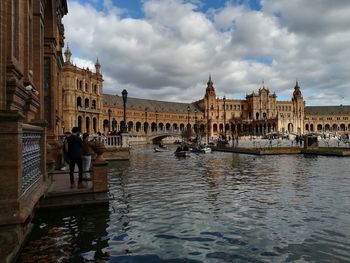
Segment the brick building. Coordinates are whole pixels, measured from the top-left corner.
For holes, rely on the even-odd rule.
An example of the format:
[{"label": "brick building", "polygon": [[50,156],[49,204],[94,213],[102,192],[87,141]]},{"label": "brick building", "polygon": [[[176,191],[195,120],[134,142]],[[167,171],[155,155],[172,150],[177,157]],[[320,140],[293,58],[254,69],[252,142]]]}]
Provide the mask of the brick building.
[{"label": "brick building", "polygon": [[64,29],[61,19],[68,12],[66,0],[0,0],[0,7],[0,141],[2,148],[0,155],[0,214],[0,258],[8,263],[16,253],[29,228],[33,207],[46,190],[48,185],[47,168],[47,162],[53,161],[46,151],[50,151],[57,144],[55,138],[58,133],[57,120],[57,103],[59,75],[63,65],[62,50],[64,43]]},{"label": "brick building", "polygon": [[[126,118],[129,135],[141,135],[157,131],[181,132],[188,126],[201,133],[202,137],[216,139],[225,135],[229,138],[247,135],[261,135],[272,132],[302,134],[310,132],[347,132],[350,127],[348,122],[349,110],[347,106],[319,107],[306,107],[298,81],[296,81],[290,101],[278,101],[276,94],[271,92],[264,84],[258,91],[247,94],[244,100],[217,97],[215,88],[210,76],[202,99],[191,103],[170,102],[129,97],[126,105],[127,109]],[[95,133],[99,131],[103,133],[121,130],[124,125],[123,116],[123,98],[118,95],[103,94],[103,79],[100,71],[101,65],[97,60],[94,73],[89,69],[82,69],[75,66],[70,61],[71,53],[68,47],[65,53],[66,60],[61,77],[62,93],[63,124],[62,131],[69,130],[74,126],[80,127],[83,132]],[[328,118],[329,122],[319,122],[320,118]]]}]

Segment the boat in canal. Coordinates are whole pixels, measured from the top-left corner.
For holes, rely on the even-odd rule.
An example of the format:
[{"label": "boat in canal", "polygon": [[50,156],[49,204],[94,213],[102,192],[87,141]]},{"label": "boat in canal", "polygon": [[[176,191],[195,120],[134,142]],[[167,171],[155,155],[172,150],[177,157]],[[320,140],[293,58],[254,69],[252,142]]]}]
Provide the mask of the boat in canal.
[{"label": "boat in canal", "polygon": [[190,157],[190,151],[175,151],[174,153],[176,157]]},{"label": "boat in canal", "polygon": [[191,151],[191,152],[196,153],[211,153],[212,151],[212,149],[206,145],[200,145],[202,146],[197,146],[192,148]]},{"label": "boat in canal", "polygon": [[165,152],[169,150],[166,148],[159,148],[155,147],[154,150],[156,152]]}]

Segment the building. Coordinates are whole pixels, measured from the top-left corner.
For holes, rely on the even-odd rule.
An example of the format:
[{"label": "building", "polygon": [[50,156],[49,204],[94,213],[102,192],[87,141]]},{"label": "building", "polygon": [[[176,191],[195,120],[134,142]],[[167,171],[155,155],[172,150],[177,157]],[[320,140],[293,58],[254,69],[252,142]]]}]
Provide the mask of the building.
[{"label": "building", "polygon": [[102,127],[103,120],[102,116],[103,102],[103,92],[102,88],[103,84],[103,79],[100,71],[101,66],[97,58],[95,66],[95,73],[88,68],[82,69],[72,64],[71,59],[72,54],[68,46],[64,54],[66,58],[61,75],[59,101],[59,106],[58,108],[59,114],[62,118],[59,123],[59,127],[61,135],[65,131],[70,131],[74,126],[78,126],[83,131],[90,133],[96,133],[100,126]]},{"label": "building", "polygon": [[28,232],[34,206],[46,191],[48,186],[47,165],[54,161],[48,153],[57,144],[55,139],[59,132],[57,124],[58,114],[57,110],[58,104],[56,98],[59,93],[59,74],[63,66],[62,49],[64,45],[64,29],[61,18],[68,13],[66,0],[31,0],[27,1],[13,0],[0,0],[0,7],[0,141],[2,148],[0,155],[0,211],[0,257],[5,262],[10,262]]},{"label": "building", "polygon": [[[273,132],[284,134],[288,133],[301,134],[312,132],[329,132],[346,133],[350,128],[348,119],[350,107],[344,106],[306,107],[298,81],[296,81],[290,101],[278,101],[275,93],[270,91],[264,84],[258,91],[247,94],[244,100],[217,97],[216,91],[210,75],[207,86],[204,90],[204,98],[190,103],[182,103],[151,100],[129,97],[126,104],[126,124],[130,135],[149,135],[155,132],[182,133],[188,126],[209,140],[224,137],[230,139],[237,136],[262,135]],[[63,118],[62,131],[68,131],[74,126],[80,127],[83,132],[95,133],[100,132],[106,134],[111,131],[120,131],[124,125],[123,110],[123,98],[118,95],[103,94],[103,79],[101,73],[101,66],[97,59],[94,73],[87,69],[81,69],[73,65],[70,60],[71,53],[68,47],[65,53],[66,59],[61,77],[63,107],[61,107]]]}]

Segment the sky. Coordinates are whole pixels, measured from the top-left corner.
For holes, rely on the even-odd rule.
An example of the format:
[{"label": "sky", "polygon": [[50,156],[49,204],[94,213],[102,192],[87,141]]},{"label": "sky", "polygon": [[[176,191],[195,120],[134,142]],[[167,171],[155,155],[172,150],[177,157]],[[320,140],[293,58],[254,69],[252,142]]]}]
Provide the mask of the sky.
[{"label": "sky", "polygon": [[192,102],[203,98],[210,74],[218,97],[226,96],[227,99],[244,99],[246,95],[264,86],[277,94],[279,100],[290,100],[297,79],[307,105],[350,105],[350,0],[173,0],[68,0],[68,14],[63,18],[66,40],[73,54],[73,63],[80,67],[93,69],[98,56],[104,80],[104,93],[119,95],[126,88],[130,97],[180,102]]}]

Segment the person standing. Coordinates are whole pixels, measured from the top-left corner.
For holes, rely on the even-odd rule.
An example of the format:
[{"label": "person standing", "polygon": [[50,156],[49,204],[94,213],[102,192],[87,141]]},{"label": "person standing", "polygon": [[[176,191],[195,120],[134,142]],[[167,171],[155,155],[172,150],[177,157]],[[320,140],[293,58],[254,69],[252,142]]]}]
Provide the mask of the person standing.
[{"label": "person standing", "polygon": [[72,135],[67,138],[68,148],[68,155],[70,163],[69,162],[70,174],[70,180],[71,184],[74,184],[74,173],[75,165],[77,164],[79,172],[79,174],[78,183],[81,184],[82,182],[82,176],[83,172],[82,165],[82,141],[79,135],[79,128],[77,127],[73,127],[72,130]]},{"label": "person standing", "polygon": [[69,165],[68,147],[67,137],[68,138],[71,134],[71,132],[65,132],[64,135],[65,135],[63,143],[63,167],[61,169],[62,171],[66,170],[66,166]]},{"label": "person standing", "polygon": [[88,133],[84,133],[83,136],[82,154],[83,170],[84,175],[83,176],[83,180],[89,180],[90,178],[90,172],[91,162],[91,158],[94,153],[93,146],[92,148],[92,143],[88,140],[89,136],[89,134]]}]

